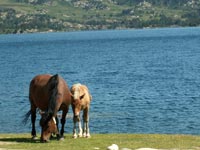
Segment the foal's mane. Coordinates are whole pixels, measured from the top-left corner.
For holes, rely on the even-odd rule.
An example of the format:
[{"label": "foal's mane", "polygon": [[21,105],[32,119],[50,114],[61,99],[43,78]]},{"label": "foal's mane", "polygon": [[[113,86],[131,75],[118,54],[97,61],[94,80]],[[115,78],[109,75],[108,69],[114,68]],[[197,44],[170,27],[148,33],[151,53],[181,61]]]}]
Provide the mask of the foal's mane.
[{"label": "foal's mane", "polygon": [[58,74],[57,74],[53,76],[49,79],[48,83],[49,91],[49,101],[47,111],[48,114],[54,115],[56,107],[56,101],[58,93],[58,90],[59,78]]}]

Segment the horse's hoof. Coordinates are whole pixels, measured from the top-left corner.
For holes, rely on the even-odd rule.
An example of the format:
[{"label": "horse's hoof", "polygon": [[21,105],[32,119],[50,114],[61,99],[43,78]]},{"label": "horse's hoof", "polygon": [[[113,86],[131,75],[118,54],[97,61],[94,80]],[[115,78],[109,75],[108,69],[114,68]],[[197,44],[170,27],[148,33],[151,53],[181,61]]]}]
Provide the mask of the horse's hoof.
[{"label": "horse's hoof", "polygon": [[34,140],[37,140],[37,136],[34,136],[30,139]]}]

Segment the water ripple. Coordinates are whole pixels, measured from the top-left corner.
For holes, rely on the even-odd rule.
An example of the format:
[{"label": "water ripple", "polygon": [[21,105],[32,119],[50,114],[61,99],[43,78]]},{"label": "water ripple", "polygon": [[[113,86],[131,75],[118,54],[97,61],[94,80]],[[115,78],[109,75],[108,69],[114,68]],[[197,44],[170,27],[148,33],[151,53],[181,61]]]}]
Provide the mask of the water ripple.
[{"label": "water ripple", "polygon": [[[88,86],[93,97],[90,114],[90,131],[100,133],[165,133],[200,134],[200,102],[199,104],[200,95],[199,91],[200,83],[199,69],[200,63],[199,47],[200,35],[200,28],[179,28],[171,29],[163,28],[165,29],[143,30],[124,30],[116,31],[55,33],[41,34],[5,35],[0,35],[0,50],[1,54],[0,65],[1,72],[0,77],[0,109],[1,113],[0,122],[5,125],[0,127],[0,132],[30,132],[30,124],[21,128],[20,123],[22,117],[30,108],[28,97],[29,88],[29,84],[33,76],[44,73],[59,74],[66,80],[69,86],[77,82],[80,82]],[[73,124],[71,107],[70,109],[65,130],[71,133]],[[39,123],[39,116],[38,114],[36,126],[38,131],[40,130]]]}]

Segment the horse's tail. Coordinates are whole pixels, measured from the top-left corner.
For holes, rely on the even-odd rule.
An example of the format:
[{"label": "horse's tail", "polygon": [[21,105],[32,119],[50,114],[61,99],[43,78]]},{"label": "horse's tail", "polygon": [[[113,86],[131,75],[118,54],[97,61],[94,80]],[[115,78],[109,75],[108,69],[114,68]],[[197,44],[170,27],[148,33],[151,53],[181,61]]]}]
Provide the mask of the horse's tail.
[{"label": "horse's tail", "polygon": [[49,83],[49,88],[50,94],[48,108],[47,112],[52,115],[54,115],[56,107],[56,101],[58,93],[58,89],[59,77],[57,73],[56,75],[52,76],[49,80],[48,85]]},{"label": "horse's tail", "polygon": [[24,116],[24,120],[23,118],[22,122],[24,125],[27,124],[29,118],[31,114],[31,110],[29,110]]}]

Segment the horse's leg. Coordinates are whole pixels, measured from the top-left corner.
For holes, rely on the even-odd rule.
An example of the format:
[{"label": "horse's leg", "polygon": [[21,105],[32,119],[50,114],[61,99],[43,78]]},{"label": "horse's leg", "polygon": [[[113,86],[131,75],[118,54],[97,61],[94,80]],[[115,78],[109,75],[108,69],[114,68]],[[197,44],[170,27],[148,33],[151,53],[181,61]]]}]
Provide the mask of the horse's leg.
[{"label": "horse's leg", "polygon": [[31,132],[32,136],[32,139],[36,139],[36,132],[35,127],[36,113],[36,108],[32,103],[31,106],[31,115],[32,129],[32,134]]},{"label": "horse's leg", "polygon": [[68,112],[68,107],[65,111],[64,109],[62,113],[61,123],[62,127],[61,125],[60,137],[61,135],[60,140],[62,140],[64,139],[64,128],[66,120],[66,116]]},{"label": "horse's leg", "polygon": [[56,136],[57,136],[57,138],[58,140],[60,136],[59,135],[59,127],[58,127],[59,125],[59,121],[57,115],[56,117],[56,124],[58,132]]},{"label": "horse's leg", "polygon": [[83,128],[84,129],[83,132],[83,137],[88,137],[89,138],[90,137],[89,128],[89,108],[87,108],[83,110],[83,119],[84,123]]}]

